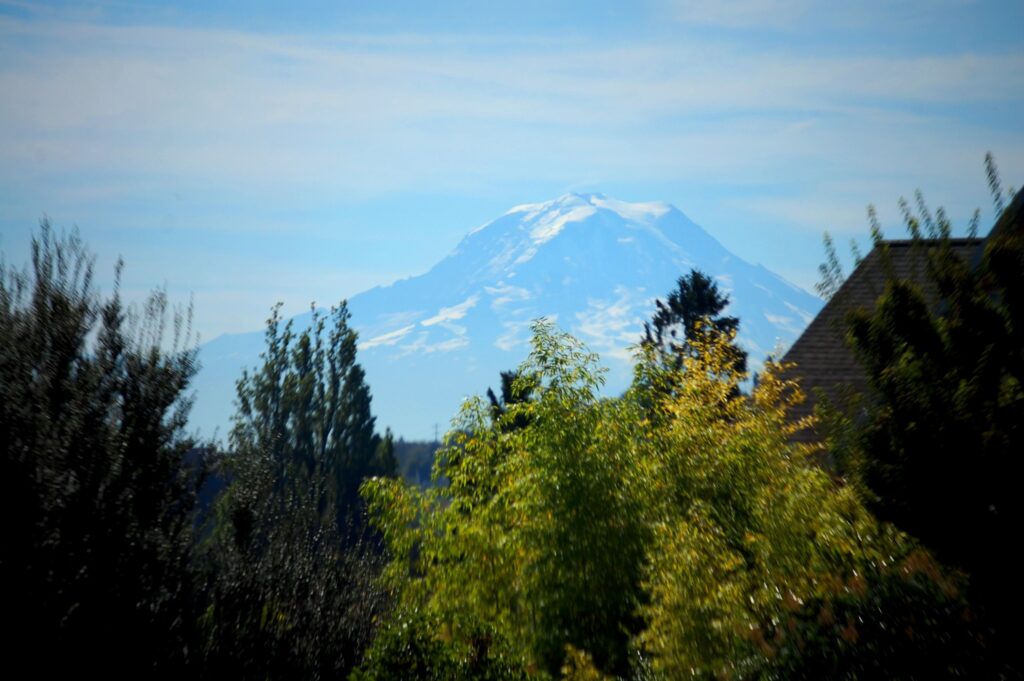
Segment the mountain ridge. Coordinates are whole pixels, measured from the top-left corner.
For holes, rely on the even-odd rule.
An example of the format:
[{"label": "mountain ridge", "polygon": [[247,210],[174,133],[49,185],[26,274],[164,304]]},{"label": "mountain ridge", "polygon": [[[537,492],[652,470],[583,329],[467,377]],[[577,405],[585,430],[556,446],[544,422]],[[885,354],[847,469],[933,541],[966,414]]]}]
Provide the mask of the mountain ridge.
[{"label": "mountain ridge", "polygon": [[[630,203],[598,194],[569,193],[550,201],[517,205],[501,216],[468,232],[449,254],[424,273],[369,289],[349,299],[353,325],[360,333],[359,356],[373,393],[379,428],[388,425],[408,439],[432,435],[435,425],[447,423],[467,395],[480,394],[497,383],[499,371],[515,367],[527,355],[530,321],[545,315],[586,342],[609,367],[608,390],[621,390],[629,380],[629,347],[640,339],[642,321],[651,317],[655,298],[663,298],[692,267],[708,272],[732,298],[728,313],[740,317],[739,343],[749,351],[755,370],[767,354],[790,344],[818,310],[823,302],[760,265],[753,265],[730,253],[724,245],[671,204],[659,202]],[[203,368],[195,381],[198,394],[194,424],[207,431],[214,425],[227,426],[233,386],[242,367],[256,365],[263,331],[215,338],[200,349]],[[309,312],[293,318],[298,330],[308,324]]]}]

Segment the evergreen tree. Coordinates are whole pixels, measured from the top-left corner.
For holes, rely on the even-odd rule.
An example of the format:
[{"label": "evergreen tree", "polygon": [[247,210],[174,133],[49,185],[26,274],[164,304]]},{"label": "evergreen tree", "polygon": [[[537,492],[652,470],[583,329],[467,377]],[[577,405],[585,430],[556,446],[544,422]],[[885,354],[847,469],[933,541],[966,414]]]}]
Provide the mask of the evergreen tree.
[{"label": "evergreen tree", "polygon": [[501,371],[500,375],[501,383],[501,399],[488,387],[486,394],[491,406],[492,416],[495,423],[505,430],[513,430],[525,427],[528,422],[525,412],[519,410],[509,418],[511,408],[515,405],[524,404],[532,398],[534,390],[534,386],[516,371]]},{"label": "evergreen tree", "polygon": [[[708,333],[726,335],[731,339],[738,330],[739,322],[738,318],[719,314],[730,304],[728,296],[720,292],[715,281],[699,270],[693,269],[689,274],[678,279],[677,288],[669,294],[665,302],[656,300],[656,312],[650,322],[645,322],[643,344],[655,348],[663,362],[674,367],[682,366],[684,357],[691,356],[695,350],[694,342]],[[746,353],[731,342],[729,352],[733,355],[734,368],[741,373],[746,372]]]},{"label": "evergreen tree", "polygon": [[93,258],[77,234],[55,235],[45,220],[33,241],[31,268],[19,272],[0,263],[0,502],[6,530],[0,546],[0,573],[8,627],[8,665],[46,673],[66,669],[107,675],[175,676],[186,662],[190,633],[191,580],[188,568],[199,463],[186,461],[194,444],[183,432],[191,401],[185,392],[196,367],[187,314],[173,314],[173,339],[166,350],[167,298],[156,291],[141,311],[124,308],[115,285],[112,296],[102,300],[93,286]]},{"label": "evergreen tree", "polygon": [[225,458],[231,483],[219,501],[214,526],[204,551],[209,606],[200,624],[206,640],[205,672],[212,678],[343,678],[360,659],[388,599],[373,583],[379,570],[380,555],[363,523],[358,488],[363,479],[376,475],[394,476],[397,469],[390,431],[383,438],[374,432],[370,392],[356,359],[357,335],[348,325],[349,315],[344,302],[325,316],[313,309],[310,328],[295,334],[290,321],[282,326],[278,304],[268,321],[263,364],[238,380],[238,411],[231,435],[232,453]]}]

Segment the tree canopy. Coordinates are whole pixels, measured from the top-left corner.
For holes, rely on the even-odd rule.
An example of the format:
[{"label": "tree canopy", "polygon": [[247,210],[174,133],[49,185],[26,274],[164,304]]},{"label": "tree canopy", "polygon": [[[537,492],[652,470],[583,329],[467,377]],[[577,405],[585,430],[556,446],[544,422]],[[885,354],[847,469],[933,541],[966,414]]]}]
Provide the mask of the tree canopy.
[{"label": "tree canopy", "polygon": [[1022,669],[1018,643],[1024,631],[1020,623],[1021,600],[1011,538],[1021,528],[1022,506],[1016,485],[1022,474],[1021,453],[1024,449],[1024,195],[1018,194],[985,241],[976,261],[966,261],[953,252],[949,220],[940,209],[933,217],[919,197],[916,213],[903,203],[907,227],[926,274],[924,284],[890,272],[875,309],[854,311],[848,318],[847,335],[867,375],[868,391],[854,416],[832,419],[832,435],[842,472],[864,488],[871,510],[919,539],[944,562],[970,574],[972,600],[994,634],[1007,663]]},{"label": "tree canopy", "polygon": [[[677,367],[682,365],[684,356],[693,354],[701,344],[700,337],[712,333],[733,339],[739,327],[739,318],[721,315],[729,303],[729,297],[721,292],[713,279],[699,270],[693,269],[690,273],[678,279],[676,289],[669,293],[665,301],[656,300],[656,310],[651,322],[644,322],[644,332],[643,343],[656,349],[663,362],[671,363]],[[731,342],[728,350],[737,371],[741,373],[746,371],[746,353]]]},{"label": "tree canopy", "polygon": [[[927,669],[928,657],[947,665],[950,656],[936,655],[941,637],[924,622],[916,640],[903,629],[871,628],[860,616],[879,603],[927,602],[955,630],[963,611],[954,578],[945,582],[928,557],[898,532],[873,520],[853,488],[840,486],[814,463],[811,448],[790,442],[786,410],[800,394],[771,363],[749,399],[735,389],[744,376],[737,372],[726,335],[700,336],[679,367],[664,365],[651,347],[641,353],[633,387],[620,399],[600,398],[601,370],[580,343],[543,322],[534,326],[533,351],[515,380],[533,388],[533,400],[510,404],[497,423],[484,399],[468,400],[456,421],[448,449],[440,454],[434,476],[449,480],[447,487],[418,490],[394,480],[368,480],[363,489],[392,556],[384,581],[397,597],[396,607],[369,652],[360,678],[416,678],[623,675],[744,677],[784,675],[811,668],[801,651],[813,649],[815,669],[837,675],[847,668],[879,672],[894,659],[915,660],[910,669]],[[862,651],[849,643],[862,633],[871,646]],[[529,417],[514,429],[501,426],[521,415]]]},{"label": "tree canopy", "polygon": [[192,602],[190,572],[194,499],[201,464],[184,427],[191,400],[186,390],[196,368],[188,312],[171,313],[165,293],[156,290],[141,309],[125,308],[116,283],[112,295],[103,299],[93,284],[93,257],[76,233],[56,234],[45,220],[32,242],[31,267],[21,271],[0,263],[0,495],[5,531],[0,547],[0,574],[8,623],[8,665],[49,673],[66,668],[103,674],[176,675],[186,663]]},{"label": "tree canopy", "polygon": [[371,397],[363,369],[356,361],[357,335],[349,325],[350,315],[344,301],[324,315],[313,307],[309,327],[295,334],[290,321],[282,325],[279,304],[267,321],[266,349],[261,355],[263,366],[244,372],[237,385],[238,409],[231,435],[231,449],[237,453],[260,451],[278,466],[279,485],[320,486],[321,504],[330,504],[336,509],[340,526],[357,521],[359,505],[358,486],[366,476],[396,474],[389,431],[383,437],[375,431],[375,418],[371,412]]},{"label": "tree canopy", "polygon": [[231,436],[231,453],[222,460],[231,483],[218,502],[210,538],[204,546],[208,605],[200,624],[206,640],[204,670],[211,678],[335,678],[345,676],[359,661],[375,630],[375,621],[387,607],[387,597],[373,584],[381,563],[379,552],[365,526],[358,488],[363,479],[375,475],[396,475],[390,435],[378,436],[363,371],[356,361],[357,339],[344,302],[324,316],[314,309],[309,327],[295,334],[291,322],[282,324],[277,305],[268,321],[262,366],[243,374],[238,383],[238,410]]}]

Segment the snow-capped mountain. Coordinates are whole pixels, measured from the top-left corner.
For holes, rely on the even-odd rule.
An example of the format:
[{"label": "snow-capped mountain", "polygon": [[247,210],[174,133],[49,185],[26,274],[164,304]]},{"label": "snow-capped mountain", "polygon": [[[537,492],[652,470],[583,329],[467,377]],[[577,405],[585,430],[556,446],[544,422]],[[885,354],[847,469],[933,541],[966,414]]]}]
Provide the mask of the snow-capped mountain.
[{"label": "snow-capped mountain", "polygon": [[[821,300],[760,266],[740,260],[675,207],[664,203],[627,203],[597,194],[569,194],[548,202],[518,206],[468,234],[453,252],[424,274],[363,292],[349,300],[353,324],[360,334],[359,358],[371,386],[378,423],[408,438],[431,438],[436,424],[443,431],[465,397],[499,385],[499,371],[517,366],[528,353],[530,321],[544,315],[588,344],[609,368],[608,391],[620,392],[629,381],[629,347],[640,339],[643,320],[651,318],[655,298],[666,296],[679,277],[695,267],[714,277],[733,302],[727,312],[740,318],[739,342],[749,351],[751,367],[756,369],[767,354],[789,345],[823,305]],[[232,408],[234,382],[243,366],[256,366],[263,342],[262,329],[249,333],[222,336],[201,347],[200,360],[204,367],[195,381],[198,397],[192,422],[208,435],[217,426],[224,435]],[[308,325],[309,313],[295,318],[296,329]]]}]

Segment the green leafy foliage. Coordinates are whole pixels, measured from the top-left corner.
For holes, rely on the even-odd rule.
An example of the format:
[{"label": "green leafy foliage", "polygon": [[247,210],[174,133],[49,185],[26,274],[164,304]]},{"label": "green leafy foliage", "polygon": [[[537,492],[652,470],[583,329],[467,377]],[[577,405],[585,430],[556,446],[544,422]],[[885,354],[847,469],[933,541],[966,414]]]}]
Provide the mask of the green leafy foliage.
[{"label": "green leafy foliage", "polygon": [[194,443],[183,433],[190,400],[185,392],[196,367],[187,314],[172,314],[173,336],[167,342],[168,302],[163,292],[155,292],[141,310],[124,309],[117,291],[103,300],[92,283],[93,258],[76,234],[55,235],[45,220],[32,244],[32,267],[21,272],[0,264],[0,499],[5,529],[0,548],[0,572],[9,634],[6,643],[9,664],[43,673],[65,671],[151,676],[176,675],[187,662],[192,586],[190,571],[192,512],[200,461],[186,461]]},{"label": "green leafy foliage", "polygon": [[844,273],[831,235],[826,231],[823,236],[823,243],[826,259],[824,263],[820,264],[818,269],[820,279],[815,285],[815,289],[824,300],[830,300],[840,288],[845,279]]},{"label": "green leafy foliage", "polygon": [[[521,380],[535,386],[534,400],[507,405],[507,412],[495,423],[489,405],[478,399],[467,404],[457,424],[455,444],[442,453],[436,471],[450,480],[448,488],[417,491],[390,481],[374,481],[366,488],[392,552],[399,557],[388,571],[393,583],[405,589],[406,608],[421,608],[449,634],[452,650],[464,650],[460,660],[475,656],[483,630],[490,657],[514,654],[511,660],[519,669],[560,667],[566,640],[576,640],[589,649],[598,650],[611,664],[624,664],[629,634],[618,625],[632,617],[640,571],[642,528],[627,519],[638,517],[628,505],[635,495],[620,493],[620,471],[627,466],[625,451],[612,458],[601,446],[609,419],[601,419],[601,410],[615,406],[595,399],[599,376],[590,357],[577,345],[563,345],[560,336],[538,334],[531,362],[520,370]],[[526,428],[507,429],[522,413],[528,416]],[[414,581],[402,581],[409,570],[426,573]],[[580,456],[563,456],[564,451],[578,452]],[[559,546],[557,554],[542,548]]]},{"label": "green leafy foliage", "polygon": [[[653,427],[648,432],[651,483],[644,487],[659,489],[649,502],[656,531],[646,582],[652,601],[642,609],[648,626],[638,640],[654,657],[654,666],[671,678],[685,675],[739,677],[767,674],[778,652],[764,638],[771,623],[779,620],[787,605],[813,598],[828,583],[905,550],[899,538],[874,522],[849,489],[837,486],[812,462],[813,448],[792,444],[788,436],[803,424],[787,423],[786,410],[801,397],[795,385],[780,378],[777,366],[769,363],[750,399],[737,395],[734,384],[742,378],[733,371],[722,339],[710,341],[685,367],[685,373],[665,372],[649,361],[640,367],[655,374],[638,385],[653,384],[657,399]],[[672,390],[656,389],[661,381],[675,384]]]},{"label": "green leafy foliage", "polygon": [[388,605],[387,596],[373,583],[382,561],[362,521],[358,484],[367,476],[396,474],[391,435],[377,436],[370,410],[370,396],[361,367],[355,363],[356,335],[348,326],[349,315],[343,302],[326,318],[314,310],[310,328],[294,335],[288,322],[282,330],[278,306],[268,321],[263,366],[238,381],[238,412],[231,438],[233,452],[223,459],[231,482],[218,504],[214,526],[204,547],[208,604],[200,624],[205,640],[204,672],[212,678],[337,678],[345,676],[359,661],[375,630],[375,622]]},{"label": "green leafy foliage", "polygon": [[945,573],[929,554],[916,550],[895,563],[870,565],[865,572],[824,584],[815,597],[802,602],[790,601],[779,619],[764,630],[759,643],[774,654],[764,676],[782,679],[896,679],[999,678],[998,670],[979,638],[974,614],[963,597],[961,580]]},{"label": "green leafy foliage", "polygon": [[[719,314],[730,304],[728,296],[720,292],[714,280],[699,270],[693,269],[689,274],[678,279],[677,288],[669,294],[665,302],[656,299],[656,310],[651,322],[645,322],[643,343],[656,349],[661,360],[678,368],[684,356],[694,354],[699,346],[701,337],[710,334],[715,334],[733,338],[738,330],[739,322],[738,318]],[[727,350],[731,356],[736,371],[742,373],[746,371],[746,352],[730,341]]]},{"label": "green leafy foliage", "polygon": [[[814,449],[790,443],[789,435],[803,425],[786,422],[786,411],[801,395],[771,363],[751,397],[742,396],[728,334],[708,334],[695,339],[679,367],[665,364],[650,345],[642,350],[633,387],[620,399],[600,398],[601,372],[594,357],[573,339],[542,322],[534,326],[533,351],[512,385],[532,388],[533,399],[510,404],[496,421],[488,402],[468,400],[434,472],[448,487],[419,490],[392,480],[370,480],[363,489],[393,557],[384,574],[384,583],[396,596],[396,608],[359,672],[367,677],[451,678],[451,670],[484,669],[495,678],[518,676],[597,678],[605,674],[640,677],[774,677],[801,666],[801,640],[813,638],[842,662],[851,652],[840,645],[844,632],[806,615],[801,639],[776,635],[780,621],[836,597],[836,586],[865,574],[884,574],[884,565],[911,556],[912,545],[891,528],[877,524],[852,488],[841,487],[813,462]],[[923,630],[934,654],[935,639],[925,623]],[[854,598],[851,609],[870,607]],[[525,415],[521,428],[506,427]]]},{"label": "green leafy foliage", "polygon": [[865,369],[870,391],[863,402],[867,415],[848,424],[842,461],[844,471],[866,490],[873,512],[918,538],[944,562],[967,572],[971,578],[970,595],[993,633],[1000,651],[1018,671],[1022,669],[1018,643],[1024,632],[1019,620],[1023,605],[1010,537],[1021,528],[1022,508],[1017,483],[1023,473],[1020,454],[1024,449],[1024,198],[1019,194],[988,237],[978,262],[965,261],[953,251],[948,220],[939,210],[934,221],[921,200],[917,214],[905,209],[906,224],[927,272],[926,286],[891,274],[874,310],[856,312],[849,318],[849,338]]},{"label": "green leafy foliage", "polygon": [[344,301],[326,316],[313,309],[310,326],[300,334],[293,333],[291,322],[281,325],[280,305],[276,306],[267,324],[266,341],[262,367],[244,374],[238,383],[238,410],[231,436],[231,449],[240,455],[257,451],[270,458],[278,468],[277,485],[297,489],[317,485],[321,503],[334,505],[340,526],[359,521],[359,483],[367,476],[396,474],[390,432],[382,437],[375,432],[375,418],[371,413],[371,397],[362,368],[356,362],[357,333],[348,326],[350,316]]}]

